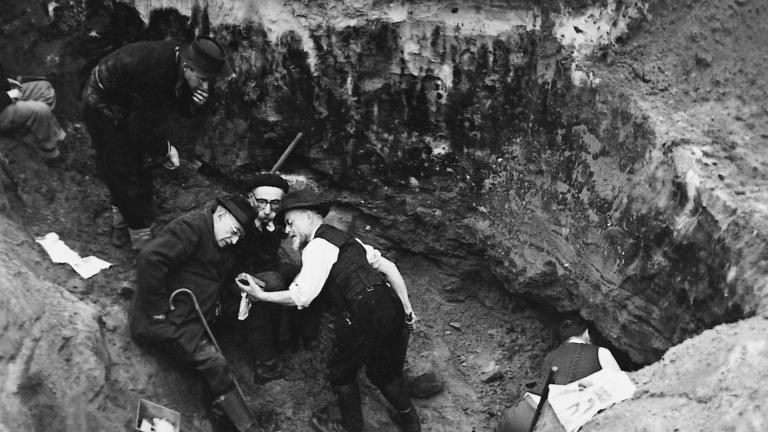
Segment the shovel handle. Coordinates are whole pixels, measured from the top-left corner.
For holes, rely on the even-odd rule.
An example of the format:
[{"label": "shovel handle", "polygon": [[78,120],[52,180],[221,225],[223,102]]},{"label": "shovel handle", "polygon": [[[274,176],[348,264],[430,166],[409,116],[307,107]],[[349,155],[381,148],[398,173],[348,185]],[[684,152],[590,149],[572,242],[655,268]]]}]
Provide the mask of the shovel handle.
[{"label": "shovel handle", "polygon": [[299,132],[283,153],[275,164],[268,173],[274,174],[282,165],[293,150],[297,144],[299,140],[303,137],[303,133]]},{"label": "shovel handle", "polygon": [[558,367],[554,366],[548,371],[546,378],[544,387],[538,404],[537,405],[529,430],[529,432],[533,432],[542,410],[544,405],[547,400],[549,392],[549,385],[555,382],[556,377],[558,372]]}]

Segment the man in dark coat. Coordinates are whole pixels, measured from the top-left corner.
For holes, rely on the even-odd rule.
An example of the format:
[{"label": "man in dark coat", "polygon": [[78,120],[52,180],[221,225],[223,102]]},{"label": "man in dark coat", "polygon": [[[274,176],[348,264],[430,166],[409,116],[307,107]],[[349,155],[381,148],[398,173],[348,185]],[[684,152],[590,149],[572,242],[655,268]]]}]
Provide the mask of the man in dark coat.
[{"label": "man in dark coat", "polygon": [[[557,335],[562,344],[546,356],[542,368],[542,377],[554,366],[559,368],[554,383],[562,386],[579,380],[603,369],[621,370],[611,353],[608,349],[592,345],[586,321],[578,315],[572,315],[562,320],[557,330]],[[505,411],[500,422],[495,429],[496,432],[528,432],[532,423],[538,400],[527,392],[518,403]],[[540,394],[544,389],[540,387],[536,391]]]},{"label": "man in dark coat", "polygon": [[190,113],[206,102],[214,79],[232,76],[232,71],[227,63],[223,48],[211,38],[201,37],[191,43],[181,46],[173,41],[146,41],[129,44],[114,51],[103,58],[90,74],[82,94],[83,114],[96,154],[96,165],[112,196],[113,206],[113,243],[120,246],[127,243],[129,234],[134,249],[139,250],[151,237],[153,187],[151,168],[161,164],[170,170],[179,166],[179,156],[175,147],[170,144],[164,130],[167,115],[171,108]]},{"label": "man in dark coat", "polygon": [[[238,245],[240,262],[237,267],[238,272],[246,272],[265,283],[264,291],[281,291],[287,288],[287,281],[293,280],[299,270],[299,265],[281,259],[279,251],[286,235],[281,225],[275,223],[275,217],[280,208],[283,197],[289,190],[289,183],[279,175],[271,173],[260,173],[252,179],[248,200],[257,214],[254,228]],[[251,336],[251,344],[255,349],[254,382],[261,383],[284,377],[288,373],[282,351],[292,342],[297,344],[308,343],[316,337],[319,330],[320,312],[316,305],[300,310],[292,309],[265,302],[252,302],[251,313],[256,317],[249,322],[255,326],[246,330]]]},{"label": "man in dark coat", "polygon": [[335,338],[328,364],[329,380],[337,397],[342,416],[342,424],[313,419],[313,427],[317,430],[359,432],[364,430],[359,389],[356,380],[357,373],[364,365],[368,379],[378,387],[386,399],[398,412],[397,422],[405,431],[416,432],[421,430],[419,419],[404,383],[403,370],[409,336],[408,327],[416,322],[403,278],[394,263],[381,256],[379,252],[349,234],[323,222],[323,218],[329,211],[329,206],[319,199],[317,194],[307,189],[289,193],[283,200],[278,218],[284,220],[285,228],[294,248],[302,251],[302,268],[287,290],[267,293],[249,274],[239,274],[237,282],[239,287],[258,300],[305,308],[320,295],[327,296],[336,313]]},{"label": "man in dark coat", "polygon": [[[284,178],[276,174],[264,173],[256,175],[251,184],[248,200],[257,215],[254,227],[239,244],[237,271],[252,274],[259,280],[265,283],[264,289],[268,291],[280,291],[286,288],[285,280],[291,280],[298,271],[298,266],[282,262],[279,255],[279,250],[285,234],[281,227],[275,224],[274,217],[279,209],[284,195],[289,189],[289,184]],[[254,382],[262,383],[284,377],[287,373],[285,364],[279,352],[281,337],[286,337],[288,322],[287,308],[264,302],[252,302],[249,315],[254,317],[247,322],[253,327],[245,329],[251,336],[254,359]]]},{"label": "man in dark coat", "polygon": [[[219,319],[223,310],[237,310],[237,300],[233,304],[222,304],[222,299],[226,299],[224,290],[230,286],[236,251],[232,246],[252,228],[255,214],[245,198],[236,196],[228,198],[219,198],[216,202],[183,215],[169,223],[140,253],[137,260],[137,279],[138,287],[130,317],[131,332],[134,339],[140,343],[157,345],[201,374],[214,397],[214,405],[226,414],[240,431],[250,430],[254,420],[244,401],[236,390],[236,384],[223,356],[206,333],[205,327]],[[179,289],[188,289],[194,296],[185,291]]]}]

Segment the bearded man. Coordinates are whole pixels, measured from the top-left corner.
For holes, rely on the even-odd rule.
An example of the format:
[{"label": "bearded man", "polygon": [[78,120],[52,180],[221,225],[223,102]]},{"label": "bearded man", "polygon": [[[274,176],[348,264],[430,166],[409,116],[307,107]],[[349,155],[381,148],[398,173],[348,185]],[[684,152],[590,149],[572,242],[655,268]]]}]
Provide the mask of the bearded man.
[{"label": "bearded man", "polygon": [[405,432],[417,432],[421,430],[420,421],[406,388],[403,373],[410,328],[416,320],[402,276],[394,263],[386,259],[376,250],[347,233],[323,222],[331,207],[312,190],[300,190],[286,194],[276,219],[284,221],[285,229],[295,249],[302,251],[302,268],[286,290],[271,292],[265,291],[252,276],[246,273],[238,275],[237,282],[239,287],[257,300],[302,308],[309,306],[319,296],[326,296],[335,310],[334,342],[327,366],[330,383],[336,395],[342,417],[341,424],[313,417],[313,427],[322,432],[335,431],[361,432],[364,426],[357,376],[358,371],[365,365],[367,377],[397,411],[397,422]]}]

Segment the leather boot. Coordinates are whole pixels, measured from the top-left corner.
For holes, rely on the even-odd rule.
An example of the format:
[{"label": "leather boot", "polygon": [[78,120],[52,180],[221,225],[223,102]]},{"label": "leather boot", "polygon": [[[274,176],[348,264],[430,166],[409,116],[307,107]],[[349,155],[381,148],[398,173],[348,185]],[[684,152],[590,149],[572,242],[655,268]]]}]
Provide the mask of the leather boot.
[{"label": "leather boot", "polygon": [[218,397],[213,401],[212,406],[214,412],[222,412],[232,423],[239,432],[257,432],[256,420],[246,403],[237,390],[235,389]]},{"label": "leather boot", "polygon": [[421,432],[421,426],[419,416],[412,404],[411,407],[404,411],[398,411],[396,415],[395,421],[401,428],[405,432]]},{"label": "leather boot", "polygon": [[405,432],[421,432],[421,427],[419,417],[411,400],[408,395],[404,380],[401,376],[387,384],[379,388],[385,398],[396,410],[396,414],[393,419],[400,427]]},{"label": "leather boot", "polygon": [[130,237],[127,223],[116,206],[111,206],[112,229],[111,234],[111,241],[114,246],[121,248],[130,243]]},{"label": "leather boot", "polygon": [[356,382],[350,384],[333,386],[333,390],[337,397],[337,401],[340,409],[342,421],[341,423],[347,432],[362,432],[364,424],[362,415],[360,391]]},{"label": "leather boot", "polygon": [[257,384],[263,384],[273,380],[284,378],[288,375],[289,371],[287,366],[284,360],[278,356],[272,359],[256,362],[253,371],[253,382]]},{"label": "leather boot", "polygon": [[129,229],[130,240],[131,240],[133,250],[138,252],[152,239],[152,235],[151,228],[147,227],[148,228],[133,229]]},{"label": "leather boot", "polygon": [[113,225],[111,232],[111,242],[115,247],[119,248],[123,248],[130,243],[130,235],[127,227],[114,227]]},{"label": "leather boot", "polygon": [[310,424],[312,428],[315,432],[346,432],[346,430],[341,424],[334,422],[318,417],[313,417]]}]

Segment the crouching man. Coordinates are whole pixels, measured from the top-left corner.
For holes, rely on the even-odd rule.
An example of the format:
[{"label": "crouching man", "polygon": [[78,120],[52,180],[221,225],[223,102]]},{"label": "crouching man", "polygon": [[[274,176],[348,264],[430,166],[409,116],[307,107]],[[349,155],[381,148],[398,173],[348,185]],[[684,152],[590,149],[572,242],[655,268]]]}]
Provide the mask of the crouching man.
[{"label": "crouching man", "polygon": [[236,388],[236,384],[223,356],[206,332],[206,325],[215,323],[222,311],[233,310],[236,317],[237,305],[221,304],[226,282],[230,285],[236,250],[232,247],[253,225],[255,214],[250,205],[243,197],[218,198],[213,203],[179,217],[168,224],[140,253],[137,260],[137,277],[138,287],[130,317],[131,332],[134,339],[139,343],[156,345],[199,372],[214,397],[213,406],[215,412],[223,412],[240,432],[255,430],[255,421],[245,402]]},{"label": "crouching man", "polygon": [[409,336],[408,326],[416,322],[404,281],[395,264],[381,256],[378,251],[364,244],[349,234],[323,222],[330,208],[311,190],[301,190],[286,194],[277,218],[284,220],[285,228],[294,248],[302,251],[302,268],[286,291],[267,292],[248,274],[238,274],[237,285],[258,300],[303,308],[309,305],[320,295],[327,296],[336,313],[335,338],[327,366],[329,379],[337,398],[342,417],[342,425],[313,419],[314,430],[361,432],[364,424],[362,416],[360,395],[356,377],[361,367],[365,366],[367,376],[399,414],[397,421],[404,431],[417,432],[421,430],[419,418],[404,385],[403,370]]},{"label": "crouching man", "polygon": [[56,102],[55,91],[48,81],[40,80],[23,83],[10,78],[6,79],[0,78],[0,132],[6,132],[17,133],[22,136],[22,141],[32,143],[47,162],[58,158],[60,154],[58,144],[67,136],[52,111]]}]

